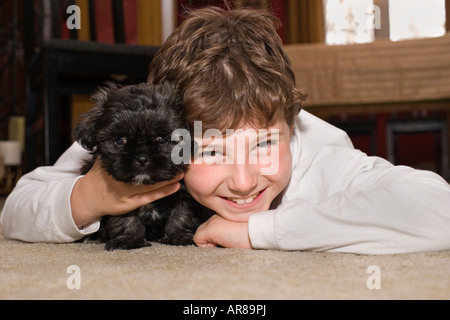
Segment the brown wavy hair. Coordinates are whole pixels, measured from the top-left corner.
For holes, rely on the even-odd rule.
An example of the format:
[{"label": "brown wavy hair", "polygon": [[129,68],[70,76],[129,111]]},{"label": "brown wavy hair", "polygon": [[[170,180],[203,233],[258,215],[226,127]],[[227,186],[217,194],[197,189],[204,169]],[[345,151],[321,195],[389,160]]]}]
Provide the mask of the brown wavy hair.
[{"label": "brown wavy hair", "polygon": [[203,131],[213,127],[222,130],[241,127],[247,124],[257,128],[267,128],[275,120],[284,119],[289,125],[293,124],[296,115],[300,112],[304,95],[295,88],[295,79],[290,60],[283,48],[281,40],[276,31],[281,22],[268,11],[247,9],[229,10],[213,7],[191,11],[187,18],[164,43],[154,58],[150,66],[148,81],[156,84],[165,81],[175,83],[182,95],[189,123],[192,127],[193,121],[201,120]]}]

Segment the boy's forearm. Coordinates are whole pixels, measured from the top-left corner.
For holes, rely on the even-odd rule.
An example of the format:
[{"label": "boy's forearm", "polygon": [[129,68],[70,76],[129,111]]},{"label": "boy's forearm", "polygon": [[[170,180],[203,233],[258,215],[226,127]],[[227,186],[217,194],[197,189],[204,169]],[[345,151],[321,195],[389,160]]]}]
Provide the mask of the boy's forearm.
[{"label": "boy's forearm", "polygon": [[355,193],[348,190],[337,193],[325,200],[315,203],[302,198],[293,199],[274,210],[255,214],[249,219],[249,233],[253,248],[260,249],[302,250],[346,252],[362,254],[387,254],[445,250],[450,249],[450,215],[447,210],[450,206],[449,187],[438,175],[427,172],[416,171],[410,168],[395,167],[374,185],[364,191],[360,184],[360,191]]},{"label": "boy's forearm", "polygon": [[44,183],[25,177],[10,195],[7,200],[4,207],[1,218],[2,233],[5,238],[14,239],[30,242],[70,242],[75,241],[83,237],[88,232],[93,232],[99,227],[94,225],[85,230],[80,230],[73,221],[71,211],[69,200],[72,188],[77,178],[77,177],[63,179],[49,183]]},{"label": "boy's forearm", "polygon": [[83,177],[76,181],[71,193],[70,198],[70,203],[71,213],[74,223],[80,228],[95,221],[100,219],[101,215],[93,211],[89,206],[86,193],[91,192],[88,184],[84,183]]},{"label": "boy's forearm", "polygon": [[83,160],[90,154],[75,142],[58,160],[54,166],[38,168],[22,177],[6,201],[1,216],[2,233],[4,237],[31,242],[70,242],[80,239],[85,235],[97,231],[99,223],[94,223],[82,230],[79,229],[73,220],[70,203],[70,199],[73,187],[80,177],[79,169]]}]

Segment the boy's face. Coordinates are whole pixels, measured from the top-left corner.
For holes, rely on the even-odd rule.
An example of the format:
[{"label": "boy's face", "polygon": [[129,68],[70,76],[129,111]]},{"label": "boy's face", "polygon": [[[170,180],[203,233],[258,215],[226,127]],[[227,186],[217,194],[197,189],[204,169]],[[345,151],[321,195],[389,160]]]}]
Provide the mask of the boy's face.
[{"label": "boy's face", "polygon": [[224,218],[233,221],[248,221],[251,214],[267,210],[277,195],[286,187],[291,175],[292,157],[290,147],[290,139],[292,130],[284,120],[279,120],[271,125],[268,129],[260,130],[247,126],[241,129],[231,131],[224,135],[205,134],[201,137],[194,137],[199,147],[190,166],[185,174],[184,181],[190,193],[198,202],[212,210]]}]

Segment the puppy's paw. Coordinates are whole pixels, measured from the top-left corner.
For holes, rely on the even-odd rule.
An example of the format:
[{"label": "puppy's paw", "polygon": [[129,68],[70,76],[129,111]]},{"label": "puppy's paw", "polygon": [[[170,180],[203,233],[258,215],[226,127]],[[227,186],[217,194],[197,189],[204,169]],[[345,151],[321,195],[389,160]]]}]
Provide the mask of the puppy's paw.
[{"label": "puppy's paw", "polygon": [[106,242],[105,247],[106,251],[123,250],[128,250],[151,246],[150,242],[144,239],[140,239],[139,241],[132,241],[120,239],[111,239]]},{"label": "puppy's paw", "polygon": [[180,236],[181,235],[175,236],[168,236],[167,233],[164,237],[159,240],[160,243],[170,245],[182,246],[193,245],[195,244],[193,240],[193,234],[187,234]]},{"label": "puppy's paw", "polygon": [[84,237],[79,240],[76,241],[76,243],[94,244],[105,243],[104,239],[101,238],[98,232]]}]

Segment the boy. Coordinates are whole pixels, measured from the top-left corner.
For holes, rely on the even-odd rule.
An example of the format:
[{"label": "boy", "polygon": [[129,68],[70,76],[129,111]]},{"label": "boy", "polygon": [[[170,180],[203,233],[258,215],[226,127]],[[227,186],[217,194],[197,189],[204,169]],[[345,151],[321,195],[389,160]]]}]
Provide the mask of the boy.
[{"label": "boy", "polygon": [[[216,213],[195,232],[194,241],[200,246],[214,246],[294,250],[321,250],[370,254],[399,253],[450,249],[450,186],[436,174],[393,165],[382,159],[368,156],[353,148],[345,133],[300,109],[303,96],[295,87],[295,81],[290,62],[275,31],[278,23],[269,13],[249,10],[225,11],[217,9],[204,9],[192,13],[164,44],[152,62],[148,82],[172,81],[179,87],[189,122],[201,121],[203,134],[209,129],[224,133],[221,137],[195,137],[200,147],[184,177],[188,190],[198,202]],[[4,237],[29,241],[70,242],[98,230],[101,217],[106,214],[121,214],[175,192],[179,187],[177,179],[151,186],[132,186],[115,181],[104,172],[98,162],[85,176],[79,177],[78,172],[81,160],[88,155],[76,142],[53,166],[39,168],[22,178],[6,203],[1,219]],[[275,155],[278,162],[276,173],[262,174],[267,163],[261,160],[264,154]],[[235,152],[233,142],[243,138],[246,144]],[[236,161],[241,153],[246,161]],[[260,134],[263,130],[277,134]]]}]

